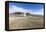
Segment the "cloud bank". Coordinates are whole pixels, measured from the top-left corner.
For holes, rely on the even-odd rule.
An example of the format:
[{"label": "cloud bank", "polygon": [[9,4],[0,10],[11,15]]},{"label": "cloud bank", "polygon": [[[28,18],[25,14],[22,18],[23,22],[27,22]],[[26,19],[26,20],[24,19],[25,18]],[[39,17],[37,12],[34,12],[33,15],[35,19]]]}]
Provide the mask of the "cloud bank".
[{"label": "cloud bank", "polygon": [[13,5],[14,6],[10,6],[9,9],[9,13],[21,12],[28,13],[26,12],[33,14],[39,15],[43,15],[43,10],[44,12],[43,8],[39,10],[36,10],[40,12],[31,12],[34,11],[30,9],[26,9],[18,7]]},{"label": "cloud bank", "polygon": [[27,12],[31,13],[32,10],[28,9],[24,9],[19,7],[14,6],[10,6],[12,7],[9,7],[9,13],[21,12],[27,13]]}]

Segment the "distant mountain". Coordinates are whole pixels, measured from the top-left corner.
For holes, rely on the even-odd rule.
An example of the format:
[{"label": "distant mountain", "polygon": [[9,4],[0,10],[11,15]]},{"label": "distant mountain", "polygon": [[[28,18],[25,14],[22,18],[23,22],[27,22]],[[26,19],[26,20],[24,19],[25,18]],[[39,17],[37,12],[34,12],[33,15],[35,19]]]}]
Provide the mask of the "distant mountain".
[{"label": "distant mountain", "polygon": [[[24,16],[24,13],[22,12],[14,12],[16,13],[11,13],[17,16]],[[29,13],[26,13],[26,16],[43,16],[41,15],[37,15]]]}]

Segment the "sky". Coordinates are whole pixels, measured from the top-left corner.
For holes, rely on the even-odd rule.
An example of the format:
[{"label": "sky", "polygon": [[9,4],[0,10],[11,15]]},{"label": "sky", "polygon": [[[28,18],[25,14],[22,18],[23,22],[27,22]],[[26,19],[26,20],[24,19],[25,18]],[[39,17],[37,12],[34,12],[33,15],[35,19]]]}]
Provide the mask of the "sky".
[{"label": "sky", "polygon": [[29,4],[25,3],[27,4],[23,3],[9,3],[9,13],[21,12],[28,13],[26,12],[33,14],[39,15],[43,15],[44,13],[43,5],[41,4]]}]

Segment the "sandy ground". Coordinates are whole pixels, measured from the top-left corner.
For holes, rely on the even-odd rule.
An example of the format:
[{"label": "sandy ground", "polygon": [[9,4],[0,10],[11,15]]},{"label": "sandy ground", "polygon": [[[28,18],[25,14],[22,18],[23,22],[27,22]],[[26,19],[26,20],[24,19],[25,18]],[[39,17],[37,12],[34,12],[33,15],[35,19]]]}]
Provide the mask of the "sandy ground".
[{"label": "sandy ground", "polygon": [[21,29],[32,28],[42,28],[43,26],[43,17],[41,16],[29,16],[21,17],[13,16],[9,16],[9,29]]}]

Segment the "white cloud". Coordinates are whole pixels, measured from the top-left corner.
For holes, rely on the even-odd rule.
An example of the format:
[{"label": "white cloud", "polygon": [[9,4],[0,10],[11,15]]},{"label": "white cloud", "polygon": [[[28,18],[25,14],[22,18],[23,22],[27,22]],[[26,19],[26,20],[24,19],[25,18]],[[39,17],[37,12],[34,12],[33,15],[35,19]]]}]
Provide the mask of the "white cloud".
[{"label": "white cloud", "polygon": [[9,8],[9,13],[21,12],[27,13],[27,12],[31,13],[32,10],[20,8],[20,7],[13,6]]},{"label": "white cloud", "polygon": [[28,12],[32,14],[41,15],[43,15],[43,10],[44,12],[43,8],[39,10],[36,10],[40,12],[32,12],[32,10],[30,9],[26,9],[18,7],[17,7],[13,5],[13,7],[12,5],[9,9],[9,13],[21,12],[27,13]]}]

